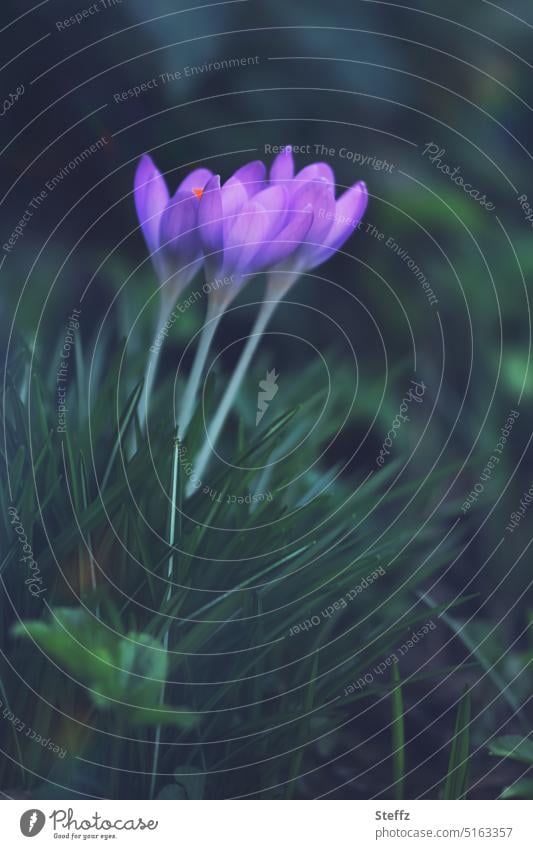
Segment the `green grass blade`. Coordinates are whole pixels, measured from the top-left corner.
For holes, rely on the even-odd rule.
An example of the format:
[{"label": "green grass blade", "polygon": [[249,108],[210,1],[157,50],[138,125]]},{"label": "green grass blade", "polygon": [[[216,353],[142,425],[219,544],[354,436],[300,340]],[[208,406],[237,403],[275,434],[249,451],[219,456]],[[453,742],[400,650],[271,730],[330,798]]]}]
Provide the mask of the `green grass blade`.
[{"label": "green grass blade", "polygon": [[391,696],[392,704],[392,736],[393,758],[393,770],[395,793],[395,798],[399,800],[404,798],[405,754],[405,738],[404,715],[403,698],[399,668],[398,662],[395,662],[392,666],[392,674],[393,688]]},{"label": "green grass blade", "polygon": [[135,414],[137,406],[143,387],[143,381],[141,380],[134,389],[131,394],[122,417],[117,437],[114,443],[102,481],[101,489],[105,490],[107,484],[111,473],[118,450],[130,423]]}]

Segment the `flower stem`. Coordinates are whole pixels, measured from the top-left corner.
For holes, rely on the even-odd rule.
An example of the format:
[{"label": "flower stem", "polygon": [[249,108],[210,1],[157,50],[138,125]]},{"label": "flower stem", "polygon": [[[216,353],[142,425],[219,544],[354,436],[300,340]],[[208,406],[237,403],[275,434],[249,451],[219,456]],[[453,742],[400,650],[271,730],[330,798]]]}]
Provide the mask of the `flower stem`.
[{"label": "flower stem", "polygon": [[[139,400],[138,408],[141,422],[141,427],[143,427],[147,421],[152,392],[162,348],[161,344],[155,344],[155,351],[151,351],[152,356],[148,358],[143,391]],[[156,331],[155,340],[160,343],[160,334],[168,318],[168,310],[161,305]]]},{"label": "flower stem", "polygon": [[[221,431],[257,346],[264,330],[279,301],[278,297],[274,299],[264,301],[261,307],[252,331],[242,352],[238,363],[208,430],[206,439],[196,459],[195,476],[200,479],[209,460],[211,452]],[[190,484],[186,490],[187,497],[194,491]]]},{"label": "flower stem", "polygon": [[[169,544],[170,550],[167,568],[168,585],[165,595],[165,599],[168,604],[172,596],[172,582],[174,575],[174,546],[176,535],[176,522],[179,466],[179,440],[176,434],[174,444],[172,470],[171,499],[169,518]],[[161,724],[157,725],[154,741],[154,751],[149,798],[153,799],[155,791],[158,772],[158,766],[161,738]],[[168,653],[170,630],[170,624],[164,635],[163,644],[164,652]],[[164,681],[161,686],[159,700],[160,705],[164,704],[166,686]]]},{"label": "flower stem", "polygon": [[177,418],[180,430],[181,438],[183,439],[193,414],[198,390],[211,344],[223,312],[216,303],[209,302],[205,322],[201,332],[200,340],[197,348],[192,368]]}]

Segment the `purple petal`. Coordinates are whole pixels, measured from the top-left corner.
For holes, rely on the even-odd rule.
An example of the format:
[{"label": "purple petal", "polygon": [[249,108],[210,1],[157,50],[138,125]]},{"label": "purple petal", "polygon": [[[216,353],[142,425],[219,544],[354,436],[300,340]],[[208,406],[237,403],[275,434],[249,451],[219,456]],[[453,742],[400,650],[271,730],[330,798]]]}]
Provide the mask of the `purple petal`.
[{"label": "purple petal", "polygon": [[253,200],[268,209],[277,211],[282,214],[286,211],[288,200],[288,192],[285,186],[277,185],[275,186],[270,186],[257,193],[254,197]]},{"label": "purple petal", "polygon": [[332,186],[333,190],[335,186],[335,179],[333,170],[328,164],[319,162],[307,166],[297,173],[293,180],[295,191],[296,191],[301,187],[302,183],[309,181],[325,181]]},{"label": "purple petal", "polygon": [[205,186],[203,195],[199,202],[198,211],[198,219],[200,239],[206,253],[212,255],[206,257],[209,277],[215,276],[222,267],[223,261],[223,216],[222,199],[220,185],[220,179],[219,175],[214,175]]},{"label": "purple petal", "polygon": [[191,192],[196,188],[203,189],[212,176],[212,172],[208,169],[204,168],[199,168],[192,171],[181,183],[178,188],[178,191],[183,192]]},{"label": "purple petal", "polygon": [[291,146],[286,146],[276,157],[273,162],[270,171],[270,182],[281,181],[287,181],[292,179],[294,175],[294,161]]},{"label": "purple petal", "polygon": [[233,175],[222,187],[222,206],[224,218],[224,230],[225,234],[229,231],[235,219],[236,214],[248,203],[248,194],[246,189],[242,182]]},{"label": "purple petal", "polygon": [[287,219],[287,210],[289,198],[289,191],[284,185],[275,185],[263,190],[255,195],[253,199],[255,203],[260,204],[269,214],[269,233],[273,234],[280,231],[285,224]]},{"label": "purple petal", "polygon": [[160,293],[169,310],[200,267],[201,249],[197,226],[198,200],[192,193],[178,191],[169,202],[161,218],[159,234],[159,253],[160,275],[164,283]]},{"label": "purple petal", "polygon": [[317,264],[321,264],[331,257],[345,242],[354,231],[364,214],[368,201],[368,191],[365,183],[361,181],[357,183],[349,189],[337,200],[331,226],[326,238],[326,246],[318,251],[316,259]]},{"label": "purple petal", "polygon": [[249,163],[237,170],[230,179],[238,179],[245,187],[249,198],[253,197],[257,192],[264,188],[266,176],[266,167],[262,161],[258,160]]},{"label": "purple petal", "polygon": [[169,192],[164,178],[155,165],[150,156],[144,155],[138,164],[134,180],[134,198],[137,214],[148,249],[153,254],[158,248],[158,236],[161,216],[169,200]]},{"label": "purple petal", "polygon": [[193,193],[178,191],[169,202],[161,218],[159,237],[160,248],[167,259],[173,259],[173,265],[185,265],[192,260],[199,254],[201,247],[197,227],[197,221],[199,202]]}]

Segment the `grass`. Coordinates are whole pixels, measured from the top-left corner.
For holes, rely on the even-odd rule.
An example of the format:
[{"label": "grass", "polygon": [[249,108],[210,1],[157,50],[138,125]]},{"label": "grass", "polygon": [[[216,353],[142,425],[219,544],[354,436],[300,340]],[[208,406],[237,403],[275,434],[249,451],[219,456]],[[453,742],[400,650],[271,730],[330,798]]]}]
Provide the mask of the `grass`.
[{"label": "grass", "polygon": [[[221,797],[306,798],[319,746],[341,737],[358,701],[344,695],[345,685],[363,675],[428,617],[417,591],[447,559],[454,540],[436,549],[438,526],[419,532],[416,511],[394,526],[389,519],[416,497],[418,484],[394,461],[380,469],[362,461],[346,472],[341,455],[334,465],[324,458],[344,426],[351,398],[348,380],[334,383],[327,416],[319,417],[324,400],[315,366],[302,370],[257,429],[255,422],[256,373],[245,385],[237,408],[224,430],[220,451],[232,463],[214,462],[190,499],[184,493],[201,441],[201,404],[196,410],[184,441],[178,441],[172,420],[166,421],[170,379],[159,382],[146,439],[138,409],[142,388],[135,359],[125,370],[118,353],[94,351],[97,386],[88,386],[88,369],[79,364],[69,383],[67,428],[58,434],[53,373],[34,372],[27,392],[28,352],[21,345],[15,370],[8,377],[4,458],[10,475],[0,493],[5,554],[0,573],[6,601],[2,608],[1,689],[3,703],[16,718],[68,753],[61,759],[11,727],[0,764],[0,783],[5,793],[24,791],[35,797]],[[394,796],[406,795],[405,694],[411,685],[393,664],[391,688]],[[16,507],[47,591],[38,599],[29,594],[15,536],[7,518],[10,505]],[[464,792],[465,708],[463,701],[453,743],[445,794]],[[209,417],[224,378],[220,375],[208,383],[202,400]],[[366,688],[363,698],[380,701],[381,680]],[[367,586],[354,602],[338,603],[365,580]]]}]

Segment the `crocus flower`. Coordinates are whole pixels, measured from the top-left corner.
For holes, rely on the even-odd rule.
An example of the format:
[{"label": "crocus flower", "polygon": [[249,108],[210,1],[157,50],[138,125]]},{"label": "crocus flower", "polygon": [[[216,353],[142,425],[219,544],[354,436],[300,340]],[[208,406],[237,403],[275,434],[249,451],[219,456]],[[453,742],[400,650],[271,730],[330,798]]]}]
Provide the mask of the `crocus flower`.
[{"label": "crocus flower", "polygon": [[[207,437],[196,461],[196,476],[200,479],[261,336],[279,301],[300,276],[325,262],[344,244],[361,220],[367,205],[368,193],[364,182],[357,182],[336,200],[334,173],[328,164],[319,162],[305,167],[295,175],[292,151],[289,145],[274,159],[267,184],[262,163],[253,163],[247,175],[253,177],[247,187],[247,202],[239,187],[239,203],[229,191],[227,202],[214,177],[205,188],[214,187],[214,202],[201,203],[199,214],[200,228],[207,231],[201,236],[205,249],[214,251],[220,268],[232,267],[243,268],[252,273],[270,269],[265,298],[239,361],[208,430]],[[247,229],[236,212],[239,225],[224,222],[227,207],[242,211],[252,209],[251,224]],[[240,254],[237,247],[246,240],[253,244],[253,250]],[[256,215],[257,206],[266,207],[267,213],[262,220]],[[277,204],[279,219],[272,215],[273,203]],[[254,243],[263,240],[259,247]]]},{"label": "crocus flower", "polygon": [[221,293],[226,302],[236,296],[244,281],[258,273],[280,267],[291,273],[292,283],[297,276],[320,265],[344,244],[364,214],[368,197],[365,184],[359,181],[335,200],[335,182],[332,168],[327,163],[315,163],[305,167],[295,175],[292,149],[288,145],[274,160],[267,180],[264,162],[256,161],[243,166],[221,187],[219,175],[213,175],[207,183],[199,205],[198,220],[201,240],[205,251],[208,277],[233,276],[233,283]]}]

